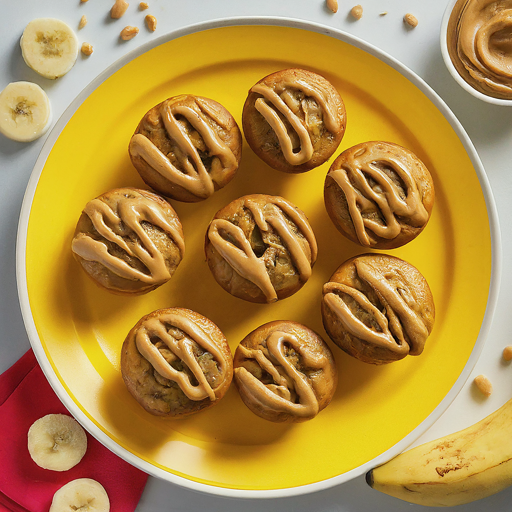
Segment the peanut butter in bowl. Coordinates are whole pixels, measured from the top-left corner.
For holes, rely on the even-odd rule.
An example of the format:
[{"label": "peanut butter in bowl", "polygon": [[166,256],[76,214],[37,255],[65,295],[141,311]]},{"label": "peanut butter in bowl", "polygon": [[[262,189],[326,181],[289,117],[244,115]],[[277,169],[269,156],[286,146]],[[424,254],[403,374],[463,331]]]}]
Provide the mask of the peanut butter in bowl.
[{"label": "peanut butter in bowl", "polygon": [[451,73],[464,88],[481,99],[498,104],[512,104],[512,0],[456,0],[448,7],[443,23],[441,39],[444,59]]}]

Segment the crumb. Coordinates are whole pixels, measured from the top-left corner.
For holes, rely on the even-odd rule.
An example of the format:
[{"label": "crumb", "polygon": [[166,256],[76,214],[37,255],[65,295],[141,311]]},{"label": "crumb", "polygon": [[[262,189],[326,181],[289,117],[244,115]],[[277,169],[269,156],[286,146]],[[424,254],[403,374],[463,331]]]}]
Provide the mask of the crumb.
[{"label": "crumb", "polygon": [[136,27],[131,26],[127,26],[121,31],[120,35],[121,39],[125,40],[125,41],[129,40],[133,38],[139,33],[139,29]]},{"label": "crumb", "polygon": [[84,15],[83,15],[80,20],[78,28],[81,29],[87,24],[87,17]]},{"label": "crumb", "polygon": [[418,25],[418,21],[416,17],[413,15],[409,13],[407,13],[404,17],[403,19],[406,24],[413,28],[417,26]]},{"label": "crumb", "polygon": [[512,346],[508,345],[510,346],[505,347],[503,351],[503,359],[506,361],[511,361],[512,359]]},{"label": "crumb", "polygon": [[85,3],[89,0],[80,0],[81,3]]},{"label": "crumb", "polygon": [[86,42],[85,42],[82,44],[81,51],[84,55],[89,56],[93,53],[93,48],[91,44]]},{"label": "crumb", "polygon": [[382,12],[378,15],[380,16],[384,16],[388,14],[388,12],[386,11]]},{"label": "crumb", "polygon": [[152,15],[147,15],[145,18],[145,22],[148,29],[153,32],[156,30],[157,22],[156,17]]},{"label": "crumb", "polygon": [[492,385],[490,381],[486,376],[482,375],[477,375],[479,376],[475,377],[474,382],[477,387],[481,393],[487,397],[491,395],[492,391]]},{"label": "crumb", "polygon": [[140,10],[145,10],[149,8],[149,5],[145,2],[140,2],[139,7]]},{"label": "crumb", "polygon": [[354,19],[355,18],[357,20],[361,19],[363,14],[363,9],[361,5],[356,5],[351,9],[350,13]]},{"label": "crumb", "polygon": [[334,14],[335,13],[338,11],[338,0],[326,0],[326,5],[330,11],[331,10]]}]

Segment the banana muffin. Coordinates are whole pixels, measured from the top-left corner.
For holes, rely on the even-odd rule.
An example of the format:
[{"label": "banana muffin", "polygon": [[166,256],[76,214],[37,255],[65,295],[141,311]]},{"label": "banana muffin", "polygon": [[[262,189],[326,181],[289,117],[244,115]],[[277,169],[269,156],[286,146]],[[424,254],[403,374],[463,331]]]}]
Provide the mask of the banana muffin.
[{"label": "banana muffin", "polygon": [[205,251],[208,264],[215,279],[226,291],[239,298],[255,303],[270,303],[287,297],[298,291],[310,277],[317,255],[317,244],[314,234],[305,214],[290,202],[281,197],[261,194],[242,196],[217,212],[208,228],[205,241]]},{"label": "banana muffin", "polygon": [[245,137],[252,150],[270,167],[287,173],[299,173],[311,170],[328,160],[338,147],[345,132],[346,114],[344,103],[339,93],[330,82],[320,75],[304,69],[285,69],[266,76],[251,88],[243,108],[242,124]]},{"label": "banana muffin", "polygon": [[302,422],[313,418],[330,403],[336,389],[338,377],[334,358],[331,351],[323,339],[316,333],[304,325],[291,321],[275,321],[260,326],[243,339],[237,348],[234,357],[234,380],[243,401],[248,408],[257,415],[267,420],[275,422]]},{"label": "banana muffin", "polygon": [[226,339],[218,327],[209,319],[193,311],[182,308],[169,308],[155,311],[141,318],[130,331],[123,344],[121,355],[121,370],[124,381],[131,394],[145,410],[154,415],[180,418],[193,414],[217,404],[229,388],[233,374],[232,355]]},{"label": "banana muffin", "polygon": [[348,260],[340,266],[324,286],[321,307],[324,326],[331,339],[348,354],[366,363],[381,364],[399,360],[409,355],[418,355],[422,353],[425,343],[433,328],[435,311],[432,293],[425,279],[414,266],[398,258],[383,254],[365,254]]},{"label": "banana muffin", "polygon": [[229,183],[238,169],[242,151],[242,137],[238,126],[231,114],[221,105],[212,99],[190,95],[180,95],[168,99],[157,105],[147,112],[139,124],[129,143],[129,153],[133,164],[146,184],[164,196],[186,202],[196,202],[206,199]]},{"label": "banana muffin", "polygon": [[337,229],[346,237],[352,241],[367,248],[388,249],[399,247],[413,240],[427,225],[434,203],[435,195],[433,182],[429,171],[417,156],[409,150],[394,143],[376,141],[362,143],[348,149],[339,155],[333,163],[326,177],[324,189],[325,206],[330,217]]},{"label": "banana muffin", "polygon": [[72,250],[75,258],[90,278],[100,286],[115,294],[134,295],[147,293],[170,280],[183,257],[185,247],[182,226],[177,214],[168,202],[156,194],[145,190],[130,188],[112,189],[87,203],[78,221],[72,244]]}]

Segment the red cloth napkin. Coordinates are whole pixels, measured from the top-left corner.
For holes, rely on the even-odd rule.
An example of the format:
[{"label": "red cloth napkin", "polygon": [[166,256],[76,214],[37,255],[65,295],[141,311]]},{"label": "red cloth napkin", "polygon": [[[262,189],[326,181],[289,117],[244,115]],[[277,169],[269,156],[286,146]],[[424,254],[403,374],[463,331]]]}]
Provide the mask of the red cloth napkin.
[{"label": "red cloth napkin", "polygon": [[45,415],[56,413],[69,414],[51,388],[37,362],[31,349],[20,360],[0,376],[0,511],[25,512],[48,512],[55,492],[66,483],[77,478],[92,478],[102,484],[108,494],[111,505],[111,512],[129,512],[135,509],[146,483],[147,475],[118,457],[87,433],[88,447],[85,456],[75,467],[63,472],[42,469],[33,462],[27,449],[27,433],[33,422]]}]

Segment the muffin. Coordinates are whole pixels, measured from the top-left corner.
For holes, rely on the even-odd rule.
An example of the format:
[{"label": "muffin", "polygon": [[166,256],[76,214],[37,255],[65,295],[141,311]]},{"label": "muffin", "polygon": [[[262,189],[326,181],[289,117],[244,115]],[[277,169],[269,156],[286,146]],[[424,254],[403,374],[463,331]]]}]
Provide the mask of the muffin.
[{"label": "muffin", "polygon": [[365,254],[348,260],[340,266],[324,286],[321,307],[324,326],[331,339],[348,354],[366,363],[381,364],[399,360],[409,355],[418,355],[422,353],[427,338],[431,333],[434,323],[435,309],[432,295],[426,280],[414,266],[398,258],[382,254]]},{"label": "muffin", "polygon": [[241,157],[242,147],[242,139],[240,131],[233,117],[222,105],[211,99],[190,95],[180,95],[168,99],[149,110],[139,124],[129,143],[129,154],[133,164],[146,184],[164,196],[186,202],[197,202],[205,199],[229,183],[237,171]]},{"label": "muffin", "polygon": [[115,294],[133,295],[144,294],[162,285],[172,277],[184,254],[184,240],[181,222],[171,205],[161,197],[145,190],[130,188],[112,189],[87,203],[78,221],[72,244],[72,250],[75,258],[87,274],[100,286]]},{"label": "muffin", "polygon": [[430,217],[434,202],[435,195],[433,182],[429,171],[417,156],[408,149],[389,142],[376,141],[361,143],[346,150],[338,156],[331,166],[325,180],[324,191],[325,206],[332,221],[338,230],[351,241],[368,248],[389,249],[399,247],[413,240],[425,227]]},{"label": "muffin", "polygon": [[287,297],[298,291],[310,277],[317,255],[317,244],[314,234],[305,214],[291,203],[282,197],[259,194],[253,194],[236,199],[217,212],[208,228],[205,243],[205,253],[210,270],[218,283],[232,295],[251,302],[262,303],[270,303]]},{"label": "muffin", "polygon": [[345,132],[346,114],[342,98],[330,82],[320,75],[304,69],[285,69],[266,76],[251,88],[243,108],[242,124],[245,137],[252,150],[270,167],[287,173],[299,173],[311,170],[328,160],[338,147]]},{"label": "muffin", "polygon": [[458,0],[453,7],[448,24],[447,33],[447,47],[450,58],[455,68],[464,81],[478,91],[488,96],[501,99],[512,100],[512,49],[510,44],[512,5],[509,0]]},{"label": "muffin", "polygon": [[330,403],[337,386],[337,370],[331,350],[319,335],[305,326],[292,321],[275,321],[260,326],[243,339],[236,350],[234,358],[234,380],[244,403],[252,412],[266,420],[283,423],[302,422],[313,418]]},{"label": "muffin", "polygon": [[211,320],[191,310],[180,308],[169,308],[155,311],[145,316],[131,329],[122,346],[121,359],[121,370],[124,381],[131,394],[145,410],[154,415],[181,418],[195,413],[217,404],[229,388],[233,374],[233,366],[230,348],[222,332]]}]

